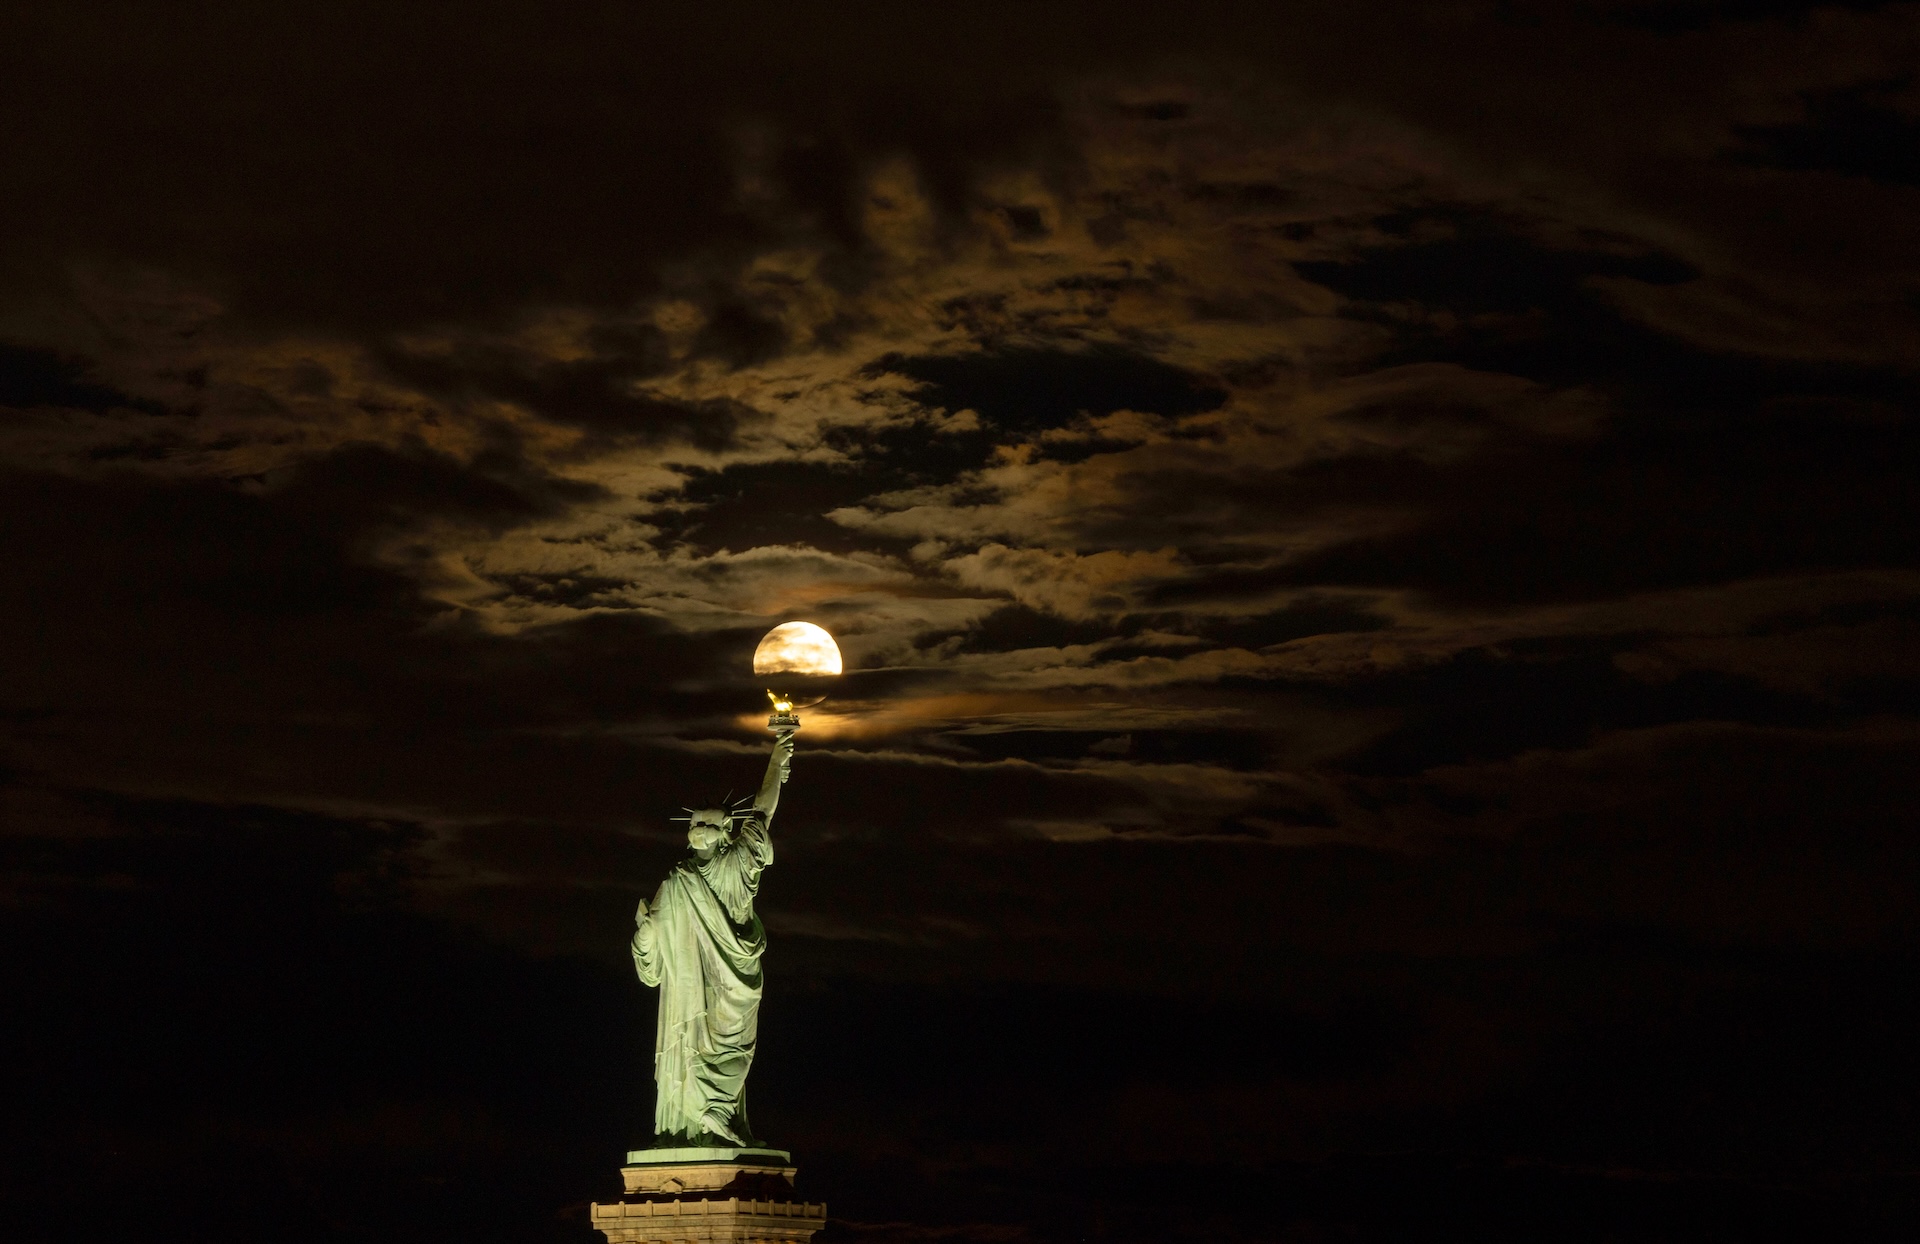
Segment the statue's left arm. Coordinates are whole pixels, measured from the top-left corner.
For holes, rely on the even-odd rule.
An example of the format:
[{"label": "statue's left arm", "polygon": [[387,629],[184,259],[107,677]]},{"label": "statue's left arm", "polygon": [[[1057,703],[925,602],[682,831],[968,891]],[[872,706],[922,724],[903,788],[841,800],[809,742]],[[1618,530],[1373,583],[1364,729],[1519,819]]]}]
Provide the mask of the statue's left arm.
[{"label": "statue's left arm", "polygon": [[[635,918],[636,928],[630,946],[637,973],[643,983],[649,986],[658,986],[662,981],[663,965],[659,954],[655,914],[644,899],[639,902]],[[655,905],[659,903],[660,893],[656,890]]]}]

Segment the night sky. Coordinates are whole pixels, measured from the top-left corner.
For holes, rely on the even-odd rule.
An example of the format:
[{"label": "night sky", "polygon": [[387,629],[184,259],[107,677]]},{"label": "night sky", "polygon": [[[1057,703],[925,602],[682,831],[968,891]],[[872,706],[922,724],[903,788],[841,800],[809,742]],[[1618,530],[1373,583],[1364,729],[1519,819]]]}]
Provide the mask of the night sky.
[{"label": "night sky", "polygon": [[757,785],[770,737],[749,654],[772,624],[801,618],[833,631],[849,667],[804,725],[759,901],[771,942],[751,1114],[835,1220],[818,1242],[1899,1240],[1920,1219],[1920,5],[1736,0],[1233,3],[329,4],[20,4],[0,20],[0,1225],[6,1240],[590,1244],[586,1202],[615,1196],[623,1153],[651,1136],[653,1002],[627,957],[634,908],[686,848],[672,815]]}]

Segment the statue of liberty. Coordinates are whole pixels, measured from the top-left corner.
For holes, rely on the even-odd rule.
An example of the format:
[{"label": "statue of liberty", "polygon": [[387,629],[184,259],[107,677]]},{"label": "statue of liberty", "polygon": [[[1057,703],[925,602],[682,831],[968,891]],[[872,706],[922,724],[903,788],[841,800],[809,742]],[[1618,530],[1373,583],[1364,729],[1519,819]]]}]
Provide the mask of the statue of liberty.
[{"label": "statue of liberty", "polygon": [[654,1062],[656,1147],[754,1146],[744,1100],[745,1081],[755,1053],[766,932],[753,907],[761,875],[773,857],[768,827],[789,772],[798,722],[787,703],[775,702],[775,742],[760,792],[741,810],[722,808],[688,809],[690,856],[677,863],[651,900],[639,902],[631,948],[640,981],[660,988]]}]

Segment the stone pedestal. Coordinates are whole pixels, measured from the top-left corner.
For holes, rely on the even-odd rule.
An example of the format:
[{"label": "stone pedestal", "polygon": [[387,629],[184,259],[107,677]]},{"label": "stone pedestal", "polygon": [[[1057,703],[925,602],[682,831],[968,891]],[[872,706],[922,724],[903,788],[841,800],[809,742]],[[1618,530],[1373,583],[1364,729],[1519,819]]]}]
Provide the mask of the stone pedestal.
[{"label": "stone pedestal", "polygon": [[631,1151],[621,1174],[626,1195],[618,1202],[591,1204],[591,1223],[613,1244],[806,1244],[825,1224],[825,1204],[799,1202],[793,1195],[794,1167],[787,1151],[755,1148],[734,1149],[660,1149]]}]

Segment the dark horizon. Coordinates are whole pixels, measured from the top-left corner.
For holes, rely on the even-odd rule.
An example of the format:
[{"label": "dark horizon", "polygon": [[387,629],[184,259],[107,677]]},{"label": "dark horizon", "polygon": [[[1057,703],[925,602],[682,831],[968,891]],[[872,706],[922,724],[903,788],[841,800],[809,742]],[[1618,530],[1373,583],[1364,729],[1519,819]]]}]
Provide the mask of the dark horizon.
[{"label": "dark horizon", "polygon": [[585,1214],[650,1130],[653,1003],[627,956],[634,909],[685,847],[679,811],[754,787],[770,740],[752,648],[777,622],[814,621],[838,637],[848,668],[804,720],[758,903],[771,940],[751,1114],[833,1218],[819,1242],[1907,1239],[1919,1223],[1920,977],[1920,4],[1735,1],[1013,5],[43,4],[0,17],[0,531],[10,568],[0,606],[1,1233],[11,1240],[596,1241]]}]

